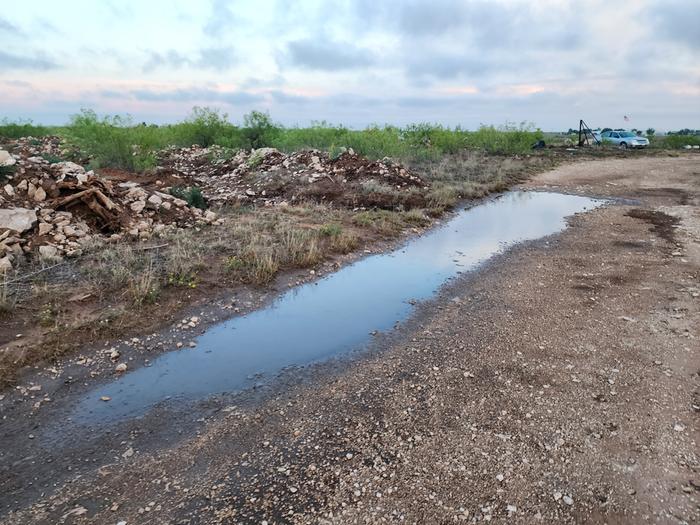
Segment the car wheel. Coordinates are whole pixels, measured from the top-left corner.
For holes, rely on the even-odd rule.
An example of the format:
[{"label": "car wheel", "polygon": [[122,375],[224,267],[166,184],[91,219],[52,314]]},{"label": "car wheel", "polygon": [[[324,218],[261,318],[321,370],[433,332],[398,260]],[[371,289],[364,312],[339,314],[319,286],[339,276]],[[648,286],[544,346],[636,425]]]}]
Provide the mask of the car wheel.
[{"label": "car wheel", "polygon": [[621,142],[619,145],[620,148],[623,149],[627,149],[627,144],[625,142]]}]

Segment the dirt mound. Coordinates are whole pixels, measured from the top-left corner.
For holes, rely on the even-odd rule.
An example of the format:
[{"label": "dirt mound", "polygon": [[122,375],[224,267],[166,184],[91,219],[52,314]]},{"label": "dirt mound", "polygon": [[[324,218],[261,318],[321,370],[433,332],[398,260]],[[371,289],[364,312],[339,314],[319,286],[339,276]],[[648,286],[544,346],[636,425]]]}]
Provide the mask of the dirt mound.
[{"label": "dirt mound", "polygon": [[122,182],[112,181],[69,161],[56,162],[65,154],[57,137],[47,137],[41,139],[25,138],[6,144],[0,183],[0,272],[10,269],[25,257],[34,254],[50,259],[79,255],[88,243],[117,240],[126,237],[145,239],[171,228],[184,228],[200,223],[212,223],[218,220],[214,213],[190,207],[187,202],[168,193],[146,188],[134,181]]},{"label": "dirt mound", "polygon": [[380,161],[370,161],[350,149],[333,158],[324,152],[309,150],[286,154],[273,148],[263,148],[249,152],[242,151],[232,152],[219,147],[203,148],[195,146],[190,148],[169,149],[160,153],[158,175],[176,175],[200,187],[208,200],[215,202],[254,202],[268,204],[291,203],[306,199],[350,207],[411,208],[424,205],[426,182],[400,165],[386,158]]}]

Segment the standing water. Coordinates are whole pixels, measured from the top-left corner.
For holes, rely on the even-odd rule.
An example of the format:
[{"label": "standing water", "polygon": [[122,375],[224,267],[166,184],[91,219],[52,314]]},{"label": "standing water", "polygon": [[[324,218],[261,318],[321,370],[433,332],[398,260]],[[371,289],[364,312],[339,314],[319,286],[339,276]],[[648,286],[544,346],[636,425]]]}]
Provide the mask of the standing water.
[{"label": "standing water", "polygon": [[[142,415],[156,404],[168,399],[191,400],[202,399],[215,394],[235,392],[252,386],[252,377],[258,374],[274,374],[286,367],[304,365],[361,348],[369,342],[373,331],[386,331],[411,314],[413,301],[432,298],[441,285],[460,272],[473,269],[504,249],[519,242],[537,239],[564,230],[567,216],[600,206],[602,202],[584,197],[542,192],[509,192],[498,198],[460,212],[444,225],[408,242],[405,246],[390,253],[367,257],[320,280],[288,291],[265,308],[214,325],[196,340],[196,348],[169,352],[155,359],[151,366],[138,369],[92,391],[78,404],[74,417],[77,421],[114,421]],[[100,396],[110,396],[111,402],[105,403],[100,401]]]}]

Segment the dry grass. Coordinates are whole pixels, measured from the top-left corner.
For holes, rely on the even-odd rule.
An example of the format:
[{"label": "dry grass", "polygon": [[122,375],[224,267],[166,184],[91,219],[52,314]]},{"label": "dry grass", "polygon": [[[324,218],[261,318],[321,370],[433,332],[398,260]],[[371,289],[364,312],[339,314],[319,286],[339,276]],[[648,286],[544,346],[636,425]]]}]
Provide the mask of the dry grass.
[{"label": "dry grass", "polygon": [[160,292],[161,284],[156,271],[156,266],[154,262],[153,257],[149,257],[147,265],[129,282],[128,289],[128,294],[134,305],[139,306],[148,303],[155,303]]},{"label": "dry grass", "polygon": [[14,311],[16,304],[14,297],[10,294],[7,276],[4,272],[0,276],[1,279],[0,284],[0,318],[10,314]]}]

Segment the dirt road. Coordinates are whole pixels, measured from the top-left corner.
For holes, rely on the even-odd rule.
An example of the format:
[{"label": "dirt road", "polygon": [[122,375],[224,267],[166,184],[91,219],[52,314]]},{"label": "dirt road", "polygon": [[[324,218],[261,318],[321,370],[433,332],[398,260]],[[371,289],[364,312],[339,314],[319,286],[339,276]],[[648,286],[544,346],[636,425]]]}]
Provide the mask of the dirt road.
[{"label": "dirt road", "polygon": [[419,306],[416,317],[379,343],[374,351],[348,364],[319,366],[259,399],[179,419],[135,422],[118,438],[71,452],[71,464],[51,471],[39,464],[52,443],[31,444],[30,436],[12,439],[13,446],[26,446],[26,457],[9,462],[7,449],[0,458],[4,489],[1,510],[5,523],[379,523],[697,523],[700,519],[699,495],[700,315],[700,156],[604,160],[565,166],[537,177],[525,186],[627,199],[572,219],[565,233],[512,249],[477,272],[462,276],[443,289],[438,299]]}]

